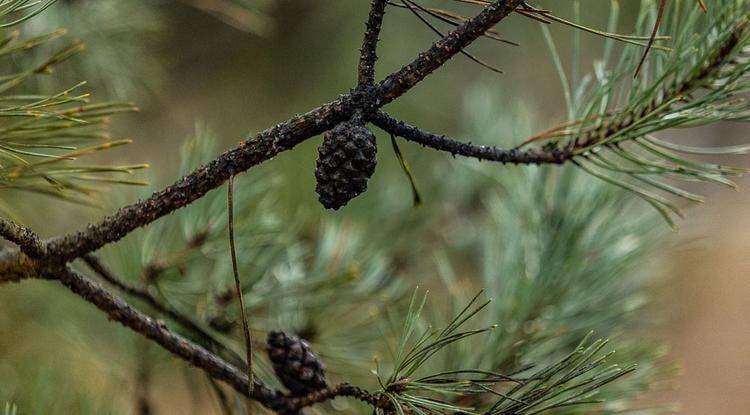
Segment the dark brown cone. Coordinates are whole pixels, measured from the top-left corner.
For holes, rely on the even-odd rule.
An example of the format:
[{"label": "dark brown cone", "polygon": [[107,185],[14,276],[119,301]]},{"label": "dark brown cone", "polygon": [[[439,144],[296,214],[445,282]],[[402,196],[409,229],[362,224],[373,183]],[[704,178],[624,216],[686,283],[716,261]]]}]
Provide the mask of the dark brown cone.
[{"label": "dark brown cone", "polygon": [[337,210],[345,205],[351,200],[367,190],[367,182],[374,173],[377,160],[377,147],[374,134],[364,126],[353,122],[342,122],[325,134],[323,142],[318,150],[319,156],[315,175],[317,180],[316,191],[319,195],[319,200],[325,208]]},{"label": "dark brown cone", "polygon": [[277,376],[293,395],[305,395],[327,387],[324,367],[318,356],[313,352],[309,344],[304,340],[294,335],[279,331],[272,331],[268,333],[267,344],[267,351]]}]

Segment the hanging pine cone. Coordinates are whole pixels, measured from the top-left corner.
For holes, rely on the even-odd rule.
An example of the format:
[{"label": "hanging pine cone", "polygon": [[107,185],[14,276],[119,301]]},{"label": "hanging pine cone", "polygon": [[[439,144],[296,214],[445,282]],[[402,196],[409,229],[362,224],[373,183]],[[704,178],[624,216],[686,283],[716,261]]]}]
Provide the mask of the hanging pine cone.
[{"label": "hanging pine cone", "polygon": [[317,180],[316,191],[319,195],[319,200],[325,208],[337,210],[362,193],[366,191],[369,178],[373,175],[377,161],[377,148],[374,134],[363,125],[349,121],[339,124],[325,134],[323,142],[319,148],[319,156],[315,175]]},{"label": "hanging pine cone", "polygon": [[267,351],[277,376],[293,395],[305,395],[326,387],[325,369],[319,358],[312,350],[308,343],[296,336],[280,331],[272,331],[268,333],[267,344]]}]

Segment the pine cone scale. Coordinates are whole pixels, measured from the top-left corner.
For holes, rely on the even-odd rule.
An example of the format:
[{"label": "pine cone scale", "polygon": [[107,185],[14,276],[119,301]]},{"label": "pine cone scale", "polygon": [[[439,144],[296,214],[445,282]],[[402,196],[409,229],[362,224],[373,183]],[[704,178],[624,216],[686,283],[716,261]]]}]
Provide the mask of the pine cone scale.
[{"label": "pine cone scale", "polygon": [[268,334],[267,345],[267,352],[277,376],[293,395],[305,395],[323,389],[327,387],[325,369],[322,363],[306,341],[296,336],[280,331],[273,331]]},{"label": "pine cone scale", "polygon": [[319,200],[325,208],[337,210],[345,205],[351,200],[366,191],[368,181],[375,171],[377,160],[377,147],[374,134],[364,126],[353,122],[343,122],[325,134],[323,142],[318,150],[319,155],[315,175],[317,182],[316,191],[319,195]]}]

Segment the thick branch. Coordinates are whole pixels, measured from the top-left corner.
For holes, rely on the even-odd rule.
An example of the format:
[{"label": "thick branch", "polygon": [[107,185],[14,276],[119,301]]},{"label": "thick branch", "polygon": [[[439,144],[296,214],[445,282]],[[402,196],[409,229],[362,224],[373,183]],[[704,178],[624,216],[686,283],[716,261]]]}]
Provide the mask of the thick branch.
[{"label": "thick branch", "polygon": [[156,298],[144,287],[140,287],[129,284],[116,276],[98,257],[92,254],[88,254],[83,257],[83,261],[97,274],[104,280],[124,293],[130,295],[143,301],[157,312],[177,323],[190,332],[203,343],[208,345],[213,349],[223,353],[228,356],[233,360],[235,365],[240,365],[244,364],[241,359],[236,353],[229,349],[196,323],[189,317],[161,302]]},{"label": "thick branch", "polygon": [[0,217],[0,236],[5,239],[19,246],[23,252],[32,257],[38,257],[44,255],[46,248],[45,243],[39,239],[37,235],[31,230],[5,218]]},{"label": "thick branch", "polygon": [[[51,280],[58,280],[71,291],[97,307],[112,319],[155,342],[176,356],[207,372],[211,377],[227,383],[238,392],[248,397],[249,392],[247,375],[242,371],[231,365],[202,347],[177,334],[173,333],[162,323],[149,317],[133,308],[122,299],[110,293],[97,283],[69,269],[44,271],[44,277]],[[280,395],[256,380],[253,388],[251,398],[270,408],[277,406]]]},{"label": "thick branch", "polygon": [[385,13],[385,9],[388,2],[387,0],[372,0],[371,10],[366,25],[366,29],[364,37],[363,45],[360,51],[361,52],[358,71],[359,75],[358,80],[359,85],[370,85],[374,83],[375,71],[375,66],[377,59],[377,45],[379,38]]},{"label": "thick branch", "polygon": [[395,119],[382,111],[378,111],[368,120],[386,132],[427,147],[457,155],[489,161],[514,164],[541,164],[546,163],[561,164],[570,158],[572,154],[561,149],[553,149],[549,150],[539,149],[522,150],[514,149],[504,149],[492,146],[475,145],[458,141],[449,137],[428,132]]},{"label": "thick branch", "polygon": [[485,8],[481,13],[464,23],[435,44],[411,63],[389,76],[368,94],[355,93],[342,96],[337,100],[282,123],[259,134],[256,138],[247,140],[163,190],[155,193],[149,198],[121,209],[113,215],[75,234],[54,238],[49,243],[48,255],[59,261],[68,261],[94,251],[109,243],[119,240],[127,234],[193,202],[224,183],[230,176],[247,170],[295,146],[305,140],[330,129],[337,123],[350,118],[355,111],[366,105],[377,109],[393,101],[413,87],[505,17],[521,4],[522,0],[498,0]]},{"label": "thick branch", "polygon": [[337,100],[320,107],[304,115],[293,118],[261,133],[255,138],[243,142],[237,147],[226,152],[217,158],[143,201],[124,207],[114,214],[78,233],[52,239],[49,243],[49,255],[62,259],[69,260],[96,250],[109,243],[119,240],[133,230],[151,223],[160,218],[197,200],[210,191],[222,185],[231,175],[245,171],[295,146],[305,140],[331,128],[338,122],[351,116],[355,106],[351,95],[347,95]]}]

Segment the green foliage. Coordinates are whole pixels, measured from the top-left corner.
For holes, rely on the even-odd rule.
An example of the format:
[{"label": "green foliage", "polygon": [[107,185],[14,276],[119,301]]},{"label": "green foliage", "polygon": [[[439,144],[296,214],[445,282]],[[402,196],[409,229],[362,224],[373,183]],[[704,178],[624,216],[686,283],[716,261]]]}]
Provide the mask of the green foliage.
[{"label": "green foliage", "polygon": [[[571,109],[570,120],[532,137],[522,145],[544,142],[545,148],[575,148],[574,163],[589,174],[636,194],[658,210],[666,220],[672,223],[672,215],[682,215],[676,203],[664,196],[675,196],[691,202],[702,202],[702,197],[675,185],[674,181],[698,181],[734,186],[728,177],[740,175],[746,170],[692,159],[691,155],[746,154],[749,146],[691,147],[657,138],[655,134],[669,129],[698,127],[724,121],[748,121],[748,104],[742,96],[750,86],[750,62],[748,55],[750,44],[750,3],[743,0],[725,0],[715,2],[706,14],[696,5],[678,1],[670,2],[662,28],[669,34],[668,50],[653,52],[637,77],[632,79],[643,53],[638,47],[625,47],[617,57],[612,44],[607,44],[603,57],[595,62],[592,72],[569,87],[566,74],[561,73]],[[647,1],[638,20],[636,32],[642,32],[653,26],[656,16]],[[614,28],[618,20],[618,9],[613,4],[610,27]],[[548,35],[553,52],[554,43]]]},{"label": "green foliage", "polygon": [[[136,109],[132,104],[109,103],[89,103],[89,94],[81,91],[83,83],[54,94],[46,94],[30,91],[24,85],[28,80],[53,73],[55,68],[83,50],[82,43],[67,41],[34,62],[25,59],[42,47],[56,45],[65,34],[64,29],[45,34],[23,39],[17,31],[3,31],[0,35],[0,58],[12,68],[14,62],[24,62],[21,68],[0,76],[0,187],[6,194],[11,190],[23,190],[75,201],[81,203],[92,203],[91,195],[103,184],[143,184],[136,180],[120,178],[124,175],[129,176],[146,165],[110,165],[82,164],[75,160],[127,143],[131,140],[111,139],[106,131],[110,116]],[[3,4],[29,10],[27,17],[40,10],[32,8],[35,3],[15,1]],[[0,207],[4,214],[13,216],[13,206],[8,204],[9,197],[4,197]],[[21,22],[22,17],[13,22]]]},{"label": "green foliage", "polygon": [[[119,100],[136,100],[141,103],[158,88],[165,76],[165,63],[159,61],[161,45],[168,32],[164,21],[166,17],[158,8],[148,6],[146,1],[137,0],[124,2],[113,0],[69,0],[60,2],[24,26],[24,31],[33,36],[44,35],[50,28],[63,27],[68,29],[70,36],[84,43],[90,53],[74,57],[65,67],[60,69],[57,77],[38,82],[39,88],[54,89],[85,79],[93,85],[99,96]],[[38,58],[45,52],[29,53],[27,60]]]},{"label": "green foliage", "polygon": [[[428,329],[412,340],[427,298],[418,303],[416,291],[407,314],[402,337],[395,359],[395,369],[386,382],[382,382],[384,395],[397,409],[397,413],[438,414],[457,412],[471,414],[536,414],[563,408],[569,409],[577,406],[603,402],[594,399],[601,388],[632,372],[635,366],[620,368],[617,364],[611,365],[605,363],[612,353],[601,354],[607,342],[599,340],[587,345],[589,339],[584,339],[568,356],[539,369],[524,368],[510,375],[469,367],[416,377],[415,372],[433,356],[457,342],[486,333],[495,327],[474,330],[458,331],[461,327],[489,305],[490,301],[477,305],[478,295],[441,330]],[[457,362],[459,366],[468,364],[469,360]],[[496,350],[488,349],[489,354]],[[412,345],[407,349],[407,342]]]},{"label": "green foliage", "polygon": [[0,4],[0,28],[7,28],[23,22],[35,16],[43,11],[53,4],[57,0],[8,0]]},{"label": "green foliage", "polygon": [[[643,0],[633,33],[637,35],[617,33],[620,10],[620,2],[610,2],[609,26],[605,29],[590,27],[580,22],[581,3],[573,2],[573,20],[558,16],[565,10],[556,3],[544,9],[527,4],[515,12],[539,23],[561,81],[568,109],[568,120],[530,136],[515,148],[537,147],[547,151],[569,151],[573,156],[571,162],[590,175],[635,194],[656,209],[670,225],[674,226],[674,216],[683,216],[680,207],[671,197],[687,202],[703,202],[703,197],[684,188],[679,182],[705,182],[734,187],[731,177],[743,174],[747,170],[703,161],[693,156],[737,155],[750,153],[748,145],[708,147],[693,147],[657,138],[657,134],[666,130],[699,127],[725,121],[748,122],[748,102],[743,96],[750,87],[750,3],[744,0],[721,0],[707,8],[703,2]],[[393,4],[410,10],[429,26],[428,18],[451,25],[462,23],[468,18],[456,11],[425,7],[412,0],[404,0]],[[582,31],[606,40],[603,56],[595,60],[591,72],[579,79]],[[550,27],[557,24],[573,29],[571,73],[565,69],[568,63],[558,52]],[[442,3],[482,6],[490,4],[488,0],[449,0]],[[654,37],[638,34],[651,32],[655,26],[666,34],[655,33]],[[493,32],[488,32],[487,37],[509,43]],[[653,47],[654,51],[644,62],[644,51]],[[657,10],[666,5],[663,20]],[[482,60],[469,56],[477,63],[487,66]],[[623,48],[615,49],[616,42]]]},{"label": "green foliage", "polygon": [[[670,373],[670,368],[660,363],[665,349],[643,336],[648,328],[643,319],[653,278],[646,259],[654,246],[657,219],[629,201],[628,194],[572,169],[535,168],[498,168],[468,161],[447,178],[437,170],[434,177],[419,176],[431,186],[425,192],[435,198],[451,197],[452,205],[421,209],[423,223],[411,226],[411,245],[434,246],[434,269],[441,278],[442,286],[430,285],[433,301],[422,306],[417,300],[407,318],[407,333],[415,333],[412,343],[420,347],[398,354],[398,345],[393,346],[393,376],[382,382],[384,389],[409,386],[407,399],[394,398],[406,406],[419,404],[431,407],[429,413],[451,412],[444,405],[470,413],[488,411],[498,402],[497,414],[521,410],[528,414],[544,408],[552,412],[569,414],[629,412],[630,400]],[[483,85],[466,96],[465,135],[478,138],[477,142],[498,144],[496,138],[529,134],[535,123],[521,102],[514,108],[500,102],[501,93]],[[493,301],[466,323],[470,327],[453,332],[482,334],[447,343],[424,326],[451,327],[450,320],[469,311],[464,309],[469,294],[481,289]],[[419,366],[402,365],[404,355],[423,356],[433,343],[441,345],[441,353],[429,354],[429,359],[415,359]],[[562,376],[583,360],[590,371],[572,379]],[[597,336],[612,339],[618,353],[601,341],[580,343],[593,330]],[[428,265],[417,261],[416,275],[433,273]],[[390,373],[391,363],[379,360],[379,373]],[[391,336],[402,336],[403,329],[384,329]],[[466,400],[457,397],[457,388],[472,397]],[[421,309],[422,318],[415,322],[415,311]],[[423,383],[424,379],[441,384]],[[579,407],[573,402],[588,403]]]},{"label": "green foliage", "polygon": [[511,389],[495,403],[487,413],[492,414],[536,414],[551,411],[563,410],[576,412],[580,410],[573,407],[601,403],[605,401],[596,399],[599,389],[634,371],[636,366],[621,368],[617,364],[611,365],[605,364],[613,352],[602,354],[602,350],[608,342],[599,340],[587,345],[585,339],[573,352],[556,362],[535,372],[526,380]]},{"label": "green foliage", "polygon": [[[61,2],[49,1],[11,0],[0,5],[0,28],[4,29],[24,22],[23,31],[7,30],[0,33],[0,57],[12,71],[0,77],[0,187],[6,194],[14,190],[28,191],[85,204],[97,204],[92,195],[109,184],[144,185],[143,181],[131,177],[136,171],[145,168],[145,164],[124,165],[80,163],[79,159],[128,143],[130,139],[112,139],[108,132],[110,117],[137,109],[133,103],[108,102],[92,103],[80,79],[90,79],[102,94],[118,98],[143,96],[142,92],[156,86],[164,69],[157,61],[153,42],[145,41],[163,35],[162,15],[153,8],[134,2],[78,0]],[[18,213],[5,196],[0,203],[0,211],[8,217]],[[69,27],[76,40],[70,40],[66,29],[60,29],[50,32],[50,27]],[[76,39],[83,39],[92,52],[80,57],[85,44]],[[246,4],[236,4],[237,9],[250,13]],[[38,90],[59,90],[53,94],[39,93]]]},{"label": "green foliage", "polygon": [[173,63],[165,56],[168,40],[181,28],[173,28],[184,14],[192,8],[214,17],[223,23],[256,36],[268,36],[275,31],[273,20],[268,16],[273,3],[265,0],[171,0],[167,2],[155,2],[151,0],[120,1],[116,0],[61,0],[45,12],[29,22],[23,29],[33,36],[46,33],[50,27],[66,27],[71,36],[84,42],[91,53],[74,58],[61,72],[60,76],[54,82],[44,81],[41,86],[52,89],[84,78],[95,87],[99,96],[117,100],[135,100],[141,104],[156,100],[154,96],[170,78],[170,71],[175,70]]}]

